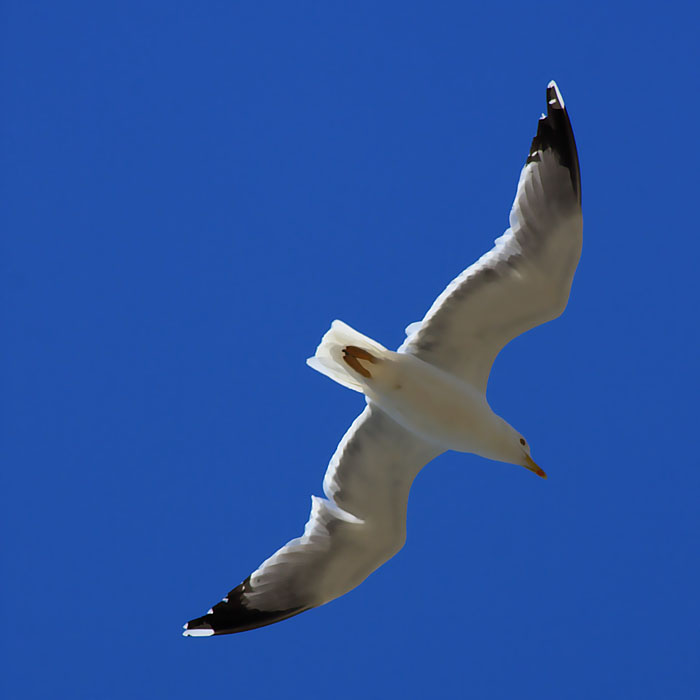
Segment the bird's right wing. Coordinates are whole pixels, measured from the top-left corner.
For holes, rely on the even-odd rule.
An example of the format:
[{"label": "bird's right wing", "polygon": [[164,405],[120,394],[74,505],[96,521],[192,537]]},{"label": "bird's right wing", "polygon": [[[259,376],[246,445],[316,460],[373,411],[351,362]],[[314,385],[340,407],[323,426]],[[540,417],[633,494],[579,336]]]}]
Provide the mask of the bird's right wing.
[{"label": "bird's right wing", "polygon": [[312,497],[311,514],[303,535],[287,543],[205,615],[186,624],[184,635],[205,636],[245,631],[274,623],[330,601],[355,588],[370,574],[401,549],[405,541],[407,500],[412,482],[422,466],[444,451],[409,432],[370,402],[343,437],[328,467],[323,485],[326,498]]},{"label": "bird's right wing", "polygon": [[492,365],[500,350],[516,336],[561,314],[567,304],[574,274],[581,254],[582,237],[581,190],[578,157],[572,129],[563,99],[555,83],[551,82],[547,88],[547,115],[541,118],[526,161],[521,173],[510,217],[510,227],[495,243],[494,247],[452,281],[436,300],[423,319],[407,328],[407,337],[399,351],[410,353],[463,379],[485,392]]}]

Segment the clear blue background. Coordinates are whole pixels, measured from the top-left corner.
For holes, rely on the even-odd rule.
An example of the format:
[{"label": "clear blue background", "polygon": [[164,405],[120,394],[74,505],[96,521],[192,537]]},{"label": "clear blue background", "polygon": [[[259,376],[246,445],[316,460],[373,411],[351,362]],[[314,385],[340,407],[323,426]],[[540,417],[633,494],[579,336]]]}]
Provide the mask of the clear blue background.
[{"label": "clear blue background", "polygon": [[[334,698],[692,698],[698,691],[698,281],[698,14],[694,3],[224,2],[6,2],[2,9],[2,307],[3,679],[6,698],[313,698],[331,690]],[[499,357],[490,387],[491,405],[526,435],[550,480],[469,455],[445,455],[420,474],[411,495],[407,547],[345,598],[279,625],[219,639],[183,639],[180,625],[203,612],[289,538],[300,533],[337,440],[363,405],[361,398],[309,370],[304,363],[333,318],[340,318],[391,347],[400,344],[405,324],[419,319],[442,288],[503,232],[519,174],[552,78],[560,83],[576,132],[583,176],[584,250],[569,306],[563,318],[514,341]]]}]

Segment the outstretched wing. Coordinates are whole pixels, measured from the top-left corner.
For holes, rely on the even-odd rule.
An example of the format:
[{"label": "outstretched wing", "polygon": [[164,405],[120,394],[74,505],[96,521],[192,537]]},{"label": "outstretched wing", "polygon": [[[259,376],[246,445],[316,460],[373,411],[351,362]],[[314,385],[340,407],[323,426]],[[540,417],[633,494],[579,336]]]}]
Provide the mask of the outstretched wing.
[{"label": "outstretched wing", "polygon": [[341,441],[329,465],[324,480],[325,498],[312,497],[311,514],[303,535],[287,543],[205,615],[186,623],[184,635],[204,636],[241,632],[274,623],[330,601],[355,588],[370,574],[401,549],[405,541],[407,500],[412,482],[422,467],[441,452],[439,448],[421,440],[401,427],[371,402],[354,422]]},{"label": "outstretched wing", "polygon": [[451,282],[433,304],[422,321],[408,326],[406,339],[399,351],[413,354],[466,380],[485,392],[492,364],[500,350],[513,338],[534,327],[559,316],[567,304],[574,273],[580,257],[582,241],[581,193],[578,157],[568,114],[556,84],[552,81],[547,88],[547,115],[542,117],[520,178],[514,203],[510,215],[510,228],[496,241],[493,248]]}]

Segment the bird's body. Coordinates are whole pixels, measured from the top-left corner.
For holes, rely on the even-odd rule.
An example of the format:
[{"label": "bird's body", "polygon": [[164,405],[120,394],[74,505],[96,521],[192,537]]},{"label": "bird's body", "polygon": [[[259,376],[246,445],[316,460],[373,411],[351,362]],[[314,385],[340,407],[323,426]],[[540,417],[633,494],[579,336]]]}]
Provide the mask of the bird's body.
[{"label": "bird's body", "polygon": [[[468,382],[408,353],[391,351],[368,339],[341,322],[335,321],[331,329],[324,337],[315,357],[308,361],[312,367],[338,381],[359,391],[403,428],[443,451],[449,450],[472,453],[495,460],[509,462],[512,455],[503,447],[501,438],[510,426],[492,411],[483,392]],[[330,371],[328,367],[345,347],[360,348],[374,360],[358,360],[366,368],[368,376],[342,367],[336,360]],[[344,369],[348,375],[344,382],[337,378],[337,372]]]},{"label": "bird's body", "polygon": [[323,604],[351,590],[404,546],[408,497],[413,480],[423,466],[448,449],[524,466],[544,478],[546,474],[533,462],[526,439],[491,409],[485,396],[489,375],[496,356],[512,338],[563,313],[581,252],[582,230],[580,177],[574,137],[561,95],[553,81],[547,88],[547,116],[542,117],[521,175],[507,230],[491,250],[452,281],[419,322],[409,325],[405,342],[394,352],[336,320],[307,364],[337,382],[365,395],[367,406],[343,437],[328,467],[323,484],[325,498],[312,497],[312,511],[302,536],[287,543],[203,616],[186,624],[185,636],[203,636],[241,632],[274,623]]},{"label": "bird's body", "polygon": [[372,380],[367,380],[366,396],[403,427],[444,449],[471,453],[494,459],[500,459],[494,438],[502,431],[503,422],[490,408],[484,394],[468,383],[412,355],[392,351],[376,369],[372,368]]}]

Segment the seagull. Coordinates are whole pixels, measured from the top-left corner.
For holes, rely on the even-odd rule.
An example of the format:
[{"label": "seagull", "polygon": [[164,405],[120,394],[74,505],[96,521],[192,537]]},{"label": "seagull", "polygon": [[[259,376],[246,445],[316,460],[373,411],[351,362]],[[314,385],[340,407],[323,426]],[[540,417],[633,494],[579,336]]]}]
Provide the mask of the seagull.
[{"label": "seagull", "polygon": [[554,80],[546,88],[547,114],[542,116],[520,177],[507,229],[490,250],[453,280],[435,301],[421,321],[408,325],[404,342],[395,353],[338,320],[334,322],[307,364],[340,384],[365,395],[367,405],[342,438],[324,476],[324,498],[313,496],[310,516],[302,536],[288,542],[204,615],[185,624],[184,636],[206,636],[237,633],[272,624],[324,604],[352,590],[403,547],[406,537],[407,503],[412,482],[426,464],[449,449],[524,467],[546,480],[546,474],[533,460],[527,440],[514,428],[491,410],[486,398],[487,383],[494,360],[503,347],[515,337],[562,314],[566,306],[582,246],[581,186],[577,152],[568,114]]}]

